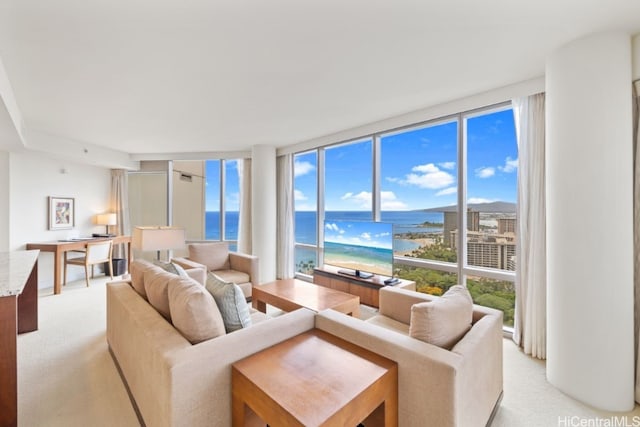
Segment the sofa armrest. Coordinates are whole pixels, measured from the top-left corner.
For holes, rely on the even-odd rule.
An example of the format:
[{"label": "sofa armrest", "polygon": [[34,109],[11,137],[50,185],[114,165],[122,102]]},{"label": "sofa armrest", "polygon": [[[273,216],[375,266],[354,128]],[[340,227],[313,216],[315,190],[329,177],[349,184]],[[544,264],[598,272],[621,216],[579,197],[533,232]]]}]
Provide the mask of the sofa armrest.
[{"label": "sofa armrest", "polygon": [[423,427],[427,419],[429,425],[445,427],[457,427],[465,425],[459,422],[459,411],[464,410],[458,398],[460,391],[459,369],[463,362],[461,356],[438,347],[345,315],[332,310],[325,310],[316,315],[316,328],[320,329],[395,361],[398,363],[399,404],[398,425],[409,427]]},{"label": "sofa armrest", "polygon": [[253,285],[256,286],[260,284],[259,275],[259,260],[257,256],[235,252],[230,252],[229,255],[230,269],[242,272],[247,274],[250,276],[250,280]]},{"label": "sofa armrest", "polygon": [[191,260],[189,258],[179,257],[175,257],[177,258],[172,258],[171,261],[179,265],[186,270],[187,269],[200,268],[205,270],[206,271],[207,269],[205,265]]},{"label": "sofa armrest", "polygon": [[394,287],[382,287],[379,293],[379,313],[402,323],[409,325],[411,314],[411,306],[418,303],[432,301],[434,297],[427,294]]},{"label": "sofa armrest", "polygon": [[186,258],[172,258],[171,262],[175,263],[183,268],[189,277],[193,279],[202,285],[206,285],[207,269],[205,265],[197,263]]}]

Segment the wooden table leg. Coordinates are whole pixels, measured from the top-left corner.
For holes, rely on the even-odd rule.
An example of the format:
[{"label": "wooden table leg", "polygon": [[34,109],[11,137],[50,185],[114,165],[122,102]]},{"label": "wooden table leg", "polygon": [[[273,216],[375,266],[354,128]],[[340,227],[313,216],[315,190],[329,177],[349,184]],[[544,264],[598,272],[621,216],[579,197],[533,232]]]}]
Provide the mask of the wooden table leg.
[{"label": "wooden table leg", "polygon": [[62,281],[60,276],[64,268],[64,251],[60,251],[57,247],[54,253],[54,294],[61,294],[61,285]]},{"label": "wooden table leg", "polygon": [[14,294],[10,296],[0,297],[0,391],[0,426],[17,426],[17,341],[16,337],[17,329],[17,298]]},{"label": "wooden table leg", "polygon": [[252,299],[252,304],[253,308],[263,313],[266,313],[266,303],[255,298],[257,297],[253,296]]}]

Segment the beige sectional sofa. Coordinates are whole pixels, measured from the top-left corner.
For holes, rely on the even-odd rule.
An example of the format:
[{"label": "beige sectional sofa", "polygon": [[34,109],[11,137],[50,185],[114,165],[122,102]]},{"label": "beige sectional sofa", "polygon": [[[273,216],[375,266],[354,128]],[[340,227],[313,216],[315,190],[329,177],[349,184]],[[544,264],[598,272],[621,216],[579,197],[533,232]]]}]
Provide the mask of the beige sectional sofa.
[{"label": "beige sectional sofa", "polygon": [[473,323],[471,329],[449,351],[408,336],[412,305],[426,301],[432,301],[434,297],[420,293],[392,287],[386,287],[380,290],[380,306],[378,314],[365,322],[327,309],[316,316],[315,327],[398,362],[399,388],[399,427],[464,427],[485,426],[490,422],[502,396],[503,385],[502,346],[502,311],[473,305]]},{"label": "beige sectional sofa", "polygon": [[388,287],[380,291],[380,309],[378,315],[365,322],[329,309],[317,314],[304,308],[269,320],[261,313],[252,313],[253,326],[197,343],[193,345],[134,288],[143,279],[155,284],[172,276],[158,268],[141,275],[134,261],[131,280],[112,282],[107,285],[107,340],[115,361],[146,426],[211,426],[222,427],[231,426],[231,366],[234,362],[315,327],[398,362],[399,381],[399,427],[469,427],[486,425],[501,397],[502,389],[502,312],[474,305],[472,327],[449,351],[408,336],[411,305],[434,298],[424,294]]},{"label": "beige sectional sofa", "polygon": [[[134,289],[129,281],[117,281],[107,284],[107,338],[110,349],[146,426],[150,427],[163,426],[231,426],[231,366],[234,362],[301,333],[314,327],[315,312],[303,309],[267,320],[262,313],[252,313],[253,326],[204,341],[193,345]],[[154,275],[156,280],[169,274],[158,268]],[[132,280],[140,280],[132,271]],[[143,279],[150,278],[147,273]]]}]

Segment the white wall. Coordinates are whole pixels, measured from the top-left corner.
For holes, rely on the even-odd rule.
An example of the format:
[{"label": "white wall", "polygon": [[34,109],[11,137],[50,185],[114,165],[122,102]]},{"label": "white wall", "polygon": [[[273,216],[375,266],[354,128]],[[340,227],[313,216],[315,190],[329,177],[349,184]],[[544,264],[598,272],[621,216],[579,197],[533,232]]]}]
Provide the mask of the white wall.
[{"label": "white wall", "polygon": [[9,232],[10,228],[9,215],[9,175],[10,169],[9,156],[9,152],[0,151],[0,252],[9,250]]},{"label": "white wall", "polygon": [[[104,226],[93,225],[93,215],[108,211],[110,188],[110,169],[55,160],[33,152],[9,153],[10,176],[9,193],[9,209],[10,223],[9,250],[24,250],[26,243],[32,242],[53,241],[74,236],[87,236],[94,232],[104,232]],[[71,230],[48,230],[48,196],[69,197],[75,198],[75,227]],[[51,253],[42,253],[39,258],[39,288],[53,287],[53,257]],[[69,280],[82,278],[84,273],[81,268],[72,268],[69,272]],[[62,173],[62,168],[66,169],[66,173]]]},{"label": "white wall", "polygon": [[638,35],[633,38],[632,46],[633,58],[633,70],[632,72],[633,76],[633,80],[636,80],[640,79],[640,35]]},{"label": "white wall", "polygon": [[276,243],[277,235],[276,230],[277,226],[276,189],[276,152],[275,147],[258,145],[253,147],[252,154],[252,167],[251,182],[252,206],[251,210],[252,222],[252,253],[259,257],[260,273],[260,283],[270,282],[276,279]]},{"label": "white wall", "polygon": [[596,34],[560,48],[548,59],[546,72],[547,180],[547,288],[548,300],[547,377],[550,382],[568,395],[600,409],[612,411],[629,411],[634,407],[633,287],[632,152],[632,115],[630,89],[631,75],[631,40],[627,34]]}]

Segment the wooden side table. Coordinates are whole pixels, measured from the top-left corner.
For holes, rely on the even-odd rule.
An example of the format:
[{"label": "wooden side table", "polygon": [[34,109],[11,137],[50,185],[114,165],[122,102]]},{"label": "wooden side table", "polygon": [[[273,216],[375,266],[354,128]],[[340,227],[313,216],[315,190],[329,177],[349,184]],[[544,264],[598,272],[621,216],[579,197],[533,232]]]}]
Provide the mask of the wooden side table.
[{"label": "wooden side table", "polygon": [[398,386],[397,363],[318,329],[313,329],[237,362],[232,367],[232,418],[234,427],[250,425],[254,422],[266,423],[272,426],[355,426],[362,422],[369,426],[381,425],[396,427],[398,423]]}]

